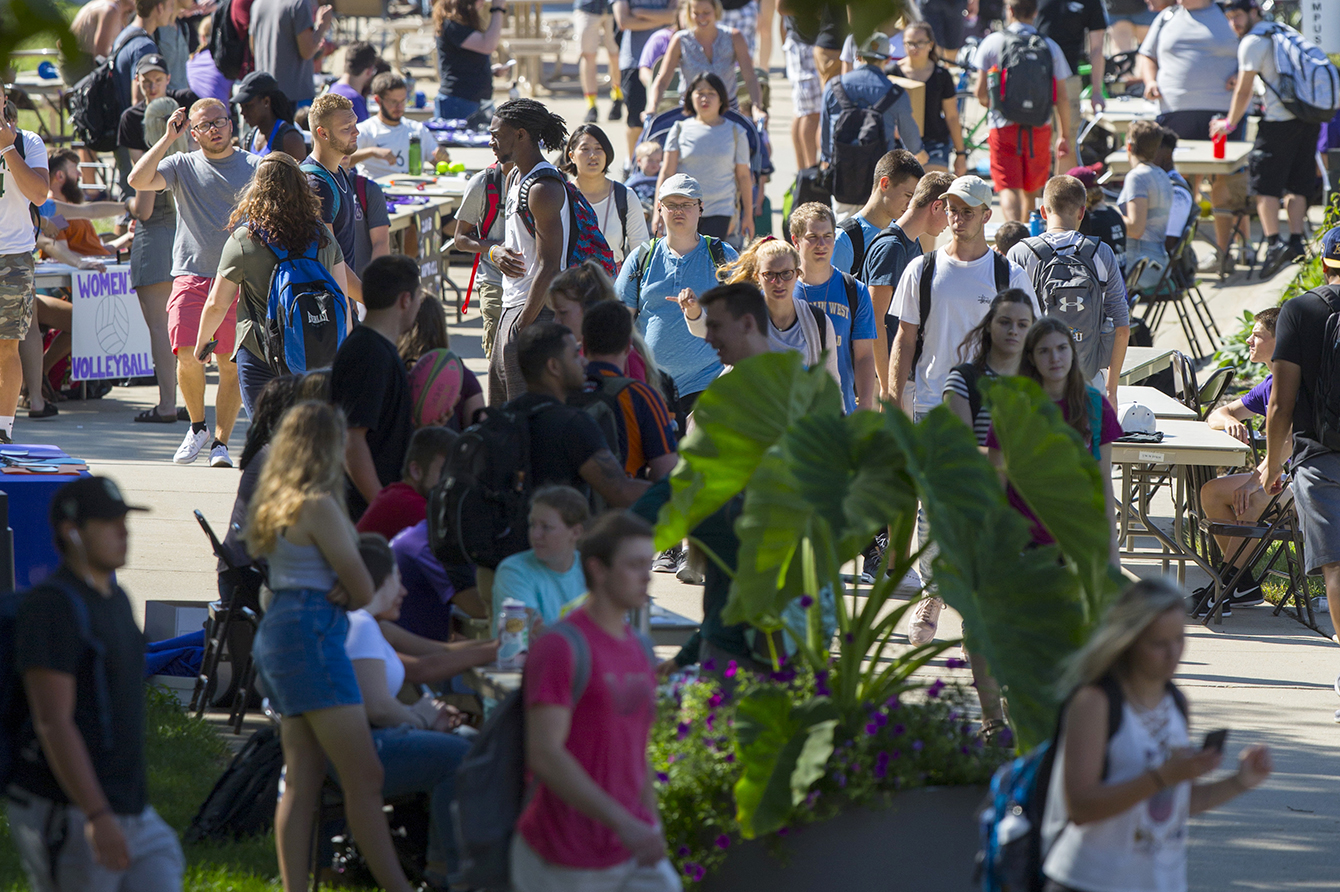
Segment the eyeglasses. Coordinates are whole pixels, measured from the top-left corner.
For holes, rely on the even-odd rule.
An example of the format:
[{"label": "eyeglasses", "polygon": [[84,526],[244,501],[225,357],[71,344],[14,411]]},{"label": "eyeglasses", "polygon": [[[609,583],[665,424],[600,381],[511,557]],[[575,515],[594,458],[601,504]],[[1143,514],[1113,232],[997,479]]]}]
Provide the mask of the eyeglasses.
[{"label": "eyeglasses", "polygon": [[231,119],[224,117],[201,122],[199,125],[192,125],[192,130],[197,133],[204,133],[208,131],[221,131],[226,127],[231,125]]},{"label": "eyeglasses", "polygon": [[929,41],[905,41],[905,46],[911,48],[921,48],[933,46],[933,42]]},{"label": "eyeglasses", "polygon": [[795,276],[798,270],[792,269],[776,271],[760,271],[759,275],[763,280],[774,283],[783,282],[790,282]]},{"label": "eyeglasses", "polygon": [[662,202],[662,206],[664,210],[674,213],[687,213],[697,208],[697,203],[670,203]]}]

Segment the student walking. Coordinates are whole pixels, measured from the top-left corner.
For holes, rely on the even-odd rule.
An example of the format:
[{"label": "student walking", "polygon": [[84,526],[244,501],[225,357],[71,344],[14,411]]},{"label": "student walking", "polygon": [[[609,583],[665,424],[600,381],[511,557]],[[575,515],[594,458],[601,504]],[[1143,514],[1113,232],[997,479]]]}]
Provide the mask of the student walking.
[{"label": "student walking", "polygon": [[[362,205],[356,193],[352,174],[342,166],[343,159],[354,154],[358,147],[358,124],[352,105],[346,97],[328,92],[317,98],[311,105],[308,118],[312,140],[312,152],[300,164],[321,204],[322,220],[331,227],[348,266],[357,256],[357,233],[365,225]],[[361,299],[361,278],[347,271],[346,278],[346,293],[355,300]]]},{"label": "student walking", "polygon": [[[907,55],[895,64],[895,74],[926,84],[925,107],[925,125],[922,134],[922,148],[927,157],[925,167],[928,172],[948,171],[952,151],[954,175],[966,175],[968,158],[959,116],[956,81],[939,58],[931,25],[924,21],[910,23],[903,31],[903,45]],[[1096,4],[1102,0],[1090,0]]]},{"label": "student walking", "polygon": [[148,803],[144,707],[144,637],[135,621],[127,595],[115,582],[115,572],[126,565],[128,538],[125,516],[132,510],[112,480],[94,476],[64,484],[52,497],[50,521],[62,562],[54,574],[21,598],[13,631],[14,664],[22,683],[31,719],[15,727],[13,775],[7,792],[9,828],[31,888],[38,892],[181,892],[185,861],[175,833]]},{"label": "student walking", "polygon": [[490,255],[493,248],[503,244],[505,232],[504,204],[507,178],[512,166],[497,163],[471,176],[456,212],[455,244],[456,250],[479,254],[472,274],[482,320],[482,342],[485,358],[491,360],[502,310],[503,274]]},{"label": "student walking", "polygon": [[303,136],[294,123],[295,110],[292,103],[282,91],[274,77],[266,71],[254,71],[243,78],[233,98],[246,125],[241,137],[241,145],[253,154],[264,156],[277,151],[283,151],[300,163],[308,154]]},{"label": "student walking", "polygon": [[860,279],[867,251],[879,234],[906,212],[925,170],[912,154],[901,148],[884,154],[876,164],[869,198],[859,210],[841,222],[833,247],[832,264],[838,269]]},{"label": "student walking", "polygon": [[608,137],[596,124],[583,124],[575,128],[568,139],[560,169],[571,176],[592,207],[600,230],[611,250],[616,264],[621,263],[633,248],[649,239],[647,223],[639,198],[624,184],[609,177],[608,172],[614,160],[614,149]]}]

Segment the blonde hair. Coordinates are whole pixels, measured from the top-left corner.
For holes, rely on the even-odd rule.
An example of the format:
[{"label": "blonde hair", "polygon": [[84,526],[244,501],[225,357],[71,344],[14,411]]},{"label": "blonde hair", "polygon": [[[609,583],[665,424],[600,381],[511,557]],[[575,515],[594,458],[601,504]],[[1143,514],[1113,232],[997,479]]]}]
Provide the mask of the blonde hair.
[{"label": "blonde hair", "polygon": [[790,218],[789,231],[793,241],[797,239],[807,231],[812,222],[821,219],[827,220],[836,233],[837,226],[835,217],[832,210],[828,205],[821,202],[807,202],[794,209]]},{"label": "blonde hair", "polygon": [[194,118],[197,113],[201,113],[208,109],[217,108],[228,114],[228,106],[218,99],[213,97],[205,97],[197,100],[191,107],[188,114],[188,118]]},{"label": "blonde hair", "polygon": [[635,149],[634,154],[635,161],[652,156],[654,154],[663,152],[663,147],[658,143],[653,140],[648,140],[638,144]]},{"label": "blonde hair", "polygon": [[692,6],[698,2],[708,2],[712,4],[716,12],[716,19],[718,24],[724,15],[724,8],[721,0],[681,0],[678,7],[678,13],[684,17],[683,25],[685,29],[690,30],[694,27],[691,15]]},{"label": "blonde hair", "polygon": [[[552,281],[546,296],[546,302],[553,308],[557,300],[563,299],[580,305],[584,313],[597,303],[605,301],[614,301],[618,299],[609,275],[598,262],[588,259],[559,273]],[[663,373],[650,346],[634,326],[631,339],[634,350],[645,362],[647,383],[655,389],[660,389]],[[580,339],[580,331],[573,334]]]},{"label": "blonde hair", "polygon": [[783,240],[768,236],[755,239],[736,260],[719,268],[717,272],[718,279],[725,284],[745,282],[756,284],[759,270],[763,261],[779,255],[789,255],[798,269],[801,257],[795,247]]},{"label": "blonde hair", "polygon": [[328,127],[330,118],[336,111],[353,111],[352,101],[343,95],[330,92],[326,92],[315,98],[309,108],[308,120],[310,132],[314,135],[317,129],[321,127]]},{"label": "blonde hair", "polygon": [[297,520],[306,502],[311,499],[329,495],[344,509],[344,447],[346,435],[346,423],[342,410],[329,404],[309,400],[298,403],[285,413],[271,442],[270,454],[275,460],[266,462],[249,506],[244,536],[249,553],[254,557],[268,553],[275,548],[278,535]]},{"label": "blonde hair", "polygon": [[1137,582],[1128,587],[1108,609],[1099,625],[1082,648],[1076,652],[1064,663],[1058,692],[1063,698],[1083,686],[1093,684],[1116,668],[1122,668],[1134,644],[1148,627],[1163,614],[1173,609],[1184,610],[1186,592],[1161,577]]}]

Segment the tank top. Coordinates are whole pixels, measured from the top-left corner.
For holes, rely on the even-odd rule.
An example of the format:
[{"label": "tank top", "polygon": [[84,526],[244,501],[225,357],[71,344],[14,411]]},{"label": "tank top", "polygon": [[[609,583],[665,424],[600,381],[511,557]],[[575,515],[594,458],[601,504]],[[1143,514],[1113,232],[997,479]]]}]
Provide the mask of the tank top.
[{"label": "tank top", "polygon": [[681,96],[685,95],[692,80],[702,73],[712,73],[720,77],[726,89],[731,108],[737,108],[738,66],[733,43],[734,30],[718,25],[716,37],[712,45],[712,61],[708,61],[704,48],[689,29],[678,32],[680,47]]},{"label": "tank top", "polygon": [[269,571],[268,577],[271,590],[276,591],[288,589],[311,589],[327,591],[337,583],[337,576],[316,545],[299,546],[289,542],[281,532],[276,538],[275,548],[267,555]]},{"label": "tank top", "polygon": [[258,138],[262,132],[258,129],[253,129],[246,143],[253,154],[260,156],[266,156],[278,150],[277,141],[281,140],[290,130],[297,130],[296,126],[281,119],[275,122],[263,146],[257,147]]},{"label": "tank top", "polygon": [[[504,244],[506,248],[519,252],[526,261],[526,272],[519,278],[503,277],[503,308],[507,309],[523,305],[526,301],[532,283],[538,271],[539,261],[535,236],[528,231],[518,212],[520,191],[520,185],[524,177],[515,171],[508,184],[505,203],[505,223]],[[566,262],[570,227],[570,218],[567,195],[565,191],[560,216],[563,232],[563,244],[559,270],[563,269]],[[546,168],[557,170],[550,162],[543,161],[535,165],[527,176]]]},{"label": "tank top", "polygon": [[[1185,782],[1166,788],[1124,812],[1108,819],[1078,826],[1066,821],[1064,793],[1064,743],[1055,760],[1043,825],[1043,839],[1054,837],[1057,827],[1062,827],[1043,864],[1046,877],[1083,892],[1184,892],[1187,888],[1186,846],[1191,784]],[[1104,784],[1120,784],[1164,763],[1175,749],[1189,745],[1186,722],[1169,693],[1149,712],[1138,711],[1129,701],[1124,703],[1122,724],[1107,746],[1108,771]]]}]

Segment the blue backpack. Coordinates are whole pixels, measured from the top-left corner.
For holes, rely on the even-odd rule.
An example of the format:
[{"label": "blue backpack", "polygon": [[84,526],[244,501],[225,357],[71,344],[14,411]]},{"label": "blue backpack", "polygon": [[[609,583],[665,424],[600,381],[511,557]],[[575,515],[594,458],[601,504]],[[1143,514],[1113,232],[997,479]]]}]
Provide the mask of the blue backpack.
[{"label": "blue backpack", "polygon": [[317,260],[318,240],[314,239],[303,253],[295,255],[265,241],[278,258],[270,282],[265,323],[262,335],[266,361],[276,373],[304,374],[314,369],[329,368],[347,333],[348,308],[346,298],[326,267]]},{"label": "blue backpack", "polygon": [[[977,856],[976,879],[982,892],[1041,892],[1046,882],[1042,869],[1052,839],[1044,840],[1042,835],[1044,814],[1047,803],[1061,727],[1060,719],[1051,739],[999,768],[992,778],[986,798],[978,813],[981,848]],[[1123,717],[1124,696],[1116,678],[1106,674],[1096,684],[1105,691],[1108,701],[1108,741],[1120,730]],[[1186,699],[1170,681],[1168,689],[1184,719],[1187,714]],[[1103,778],[1108,775],[1108,763],[1104,757]]]},{"label": "blue backpack", "polygon": [[[15,633],[18,608],[26,594],[7,592],[0,595],[0,790],[9,784],[21,755],[17,748],[21,732],[32,725],[26,699],[15,658]],[[92,664],[101,738],[99,747],[89,746],[90,754],[96,756],[98,752],[110,750],[113,746],[110,691],[106,676],[103,643],[92,635],[88,609],[81,595],[53,578],[44,583],[55,587],[66,595],[71,606],[79,635],[94,657]]]}]

